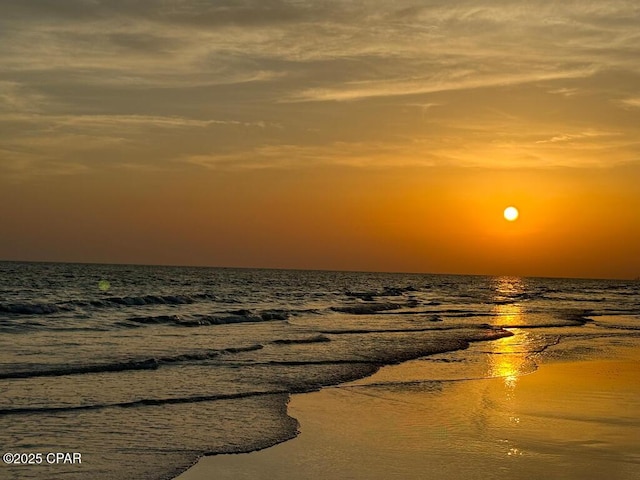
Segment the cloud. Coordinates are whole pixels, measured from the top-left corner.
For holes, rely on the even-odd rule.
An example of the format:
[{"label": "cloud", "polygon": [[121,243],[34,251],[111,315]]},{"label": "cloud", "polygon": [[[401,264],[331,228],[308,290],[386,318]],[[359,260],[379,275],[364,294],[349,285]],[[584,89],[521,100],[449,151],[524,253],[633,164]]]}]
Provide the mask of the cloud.
[{"label": "cloud", "polygon": [[564,96],[571,96],[576,95],[580,93],[578,89],[574,88],[568,88],[562,87],[564,88],[552,89],[554,90],[549,90],[549,93],[554,94],[556,94]]},{"label": "cloud", "polygon": [[636,108],[640,108],[640,97],[638,98],[630,98],[622,100],[621,103],[623,106]]},{"label": "cloud", "polygon": [[595,130],[582,132],[556,135],[548,139],[536,141],[537,144],[553,143],[564,142],[571,142],[583,140],[595,139],[601,137],[605,137],[618,136],[622,134],[618,132],[606,132],[596,131]]},{"label": "cloud", "polygon": [[[400,90],[407,81],[408,75],[435,85],[425,91],[459,84],[460,71],[480,75],[470,87],[518,72],[521,76],[529,70],[532,81],[544,74],[558,77],[575,72],[577,66],[599,68],[623,65],[633,69],[633,55],[638,52],[631,24],[612,28],[610,24],[618,25],[623,14],[639,15],[627,2],[612,2],[607,8],[595,7],[589,2],[574,2],[564,6],[542,3],[528,7],[510,2],[431,2],[418,9],[407,1],[393,7],[387,2],[327,2],[320,8],[313,2],[258,1],[230,2],[178,1],[152,2],[69,2],[58,11],[50,1],[35,1],[4,5],[8,30],[3,50],[3,63],[12,71],[52,70],[82,73],[83,81],[152,84],[152,79],[178,84],[193,85],[196,78],[209,77],[209,81],[226,77],[231,81],[246,81],[260,72],[269,72],[266,78],[278,78],[278,71],[268,66],[283,62],[307,67],[310,77],[321,65],[315,63],[348,59],[363,59],[362,67],[373,67],[379,72],[375,80]],[[362,68],[352,81],[370,81],[370,68]],[[339,90],[340,85],[326,82],[319,90]],[[438,69],[438,76],[424,75],[424,69]],[[313,90],[302,86],[300,96]],[[398,70],[398,58],[407,63]],[[341,98],[338,92],[329,98]]]},{"label": "cloud", "polygon": [[[525,3],[504,0],[408,1],[366,0],[313,2],[309,0],[89,0],[32,0],[21,2],[0,2],[0,148],[38,159],[54,157],[62,162],[88,164],[77,157],[78,144],[94,157],[115,158],[122,164],[165,162],[187,158],[208,168],[226,165],[289,165],[344,161],[351,165],[470,164],[473,149],[507,155],[499,163],[509,164],[508,155],[545,165],[561,157],[539,151],[561,145],[578,149],[591,142],[611,140],[607,135],[587,135],[594,132],[617,132],[615,158],[637,158],[638,117],[640,68],[639,5],[632,1],[570,0],[561,4],[539,0]],[[380,155],[365,146],[369,144],[381,149]],[[421,153],[415,146],[424,141]],[[571,161],[580,164],[577,154]]]},{"label": "cloud", "polygon": [[246,122],[235,120],[226,120],[212,119],[202,120],[173,116],[125,115],[52,115],[30,114],[9,114],[0,116],[0,121],[11,122],[24,122],[36,124],[50,124],[61,127],[97,128],[118,127],[126,129],[138,127],[191,128],[203,128],[216,125],[264,128],[268,125],[264,121]]},{"label": "cloud", "polygon": [[420,147],[410,144],[400,145],[381,142],[335,142],[330,144],[318,145],[294,145],[290,144],[270,145],[262,145],[252,149],[230,153],[215,153],[193,155],[182,158],[181,162],[209,169],[242,170],[296,168],[311,168],[321,165],[336,165],[360,168],[396,168],[400,166],[435,166],[435,160]]},{"label": "cloud", "polygon": [[45,178],[55,176],[63,176],[83,174],[90,170],[87,166],[79,162],[73,162],[66,159],[55,158],[37,153],[29,149],[7,147],[9,148],[0,148],[0,170],[3,180],[11,182],[22,181],[36,177],[41,178]]},{"label": "cloud", "polygon": [[445,79],[429,77],[421,79],[396,79],[391,81],[357,82],[346,84],[336,88],[316,88],[300,91],[284,101],[294,102],[307,101],[336,101],[355,100],[376,97],[386,97],[427,94],[448,91],[478,89],[499,86],[505,86],[559,79],[566,79],[589,76],[595,73],[594,68],[586,68],[566,69],[565,71],[554,73],[529,73],[523,74],[515,73],[493,76],[471,71],[460,72]]},{"label": "cloud", "polygon": [[[159,166],[174,153],[165,151],[163,141],[155,137],[160,134],[163,138],[180,138],[181,134],[193,135],[202,130],[214,138],[229,130],[261,130],[280,126],[262,121],[249,121],[210,119],[202,120],[173,116],[118,115],[47,115],[36,113],[9,113],[0,115],[0,169],[15,178],[26,178],[35,176],[80,174],[115,166],[135,171],[162,170],[167,168]],[[222,128],[222,133],[215,133]]]},{"label": "cloud", "polygon": [[45,95],[22,85],[20,83],[11,81],[0,81],[0,112],[34,112],[41,111],[45,105],[49,103],[50,99]]}]

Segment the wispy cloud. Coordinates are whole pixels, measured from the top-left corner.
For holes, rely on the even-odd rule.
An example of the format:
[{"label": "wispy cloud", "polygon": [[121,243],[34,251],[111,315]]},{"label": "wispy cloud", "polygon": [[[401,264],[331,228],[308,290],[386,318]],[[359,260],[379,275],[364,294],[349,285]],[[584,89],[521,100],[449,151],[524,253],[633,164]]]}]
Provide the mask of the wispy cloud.
[{"label": "wispy cloud", "polygon": [[420,79],[397,79],[390,81],[356,82],[348,83],[334,89],[316,88],[305,90],[293,95],[288,101],[336,101],[353,100],[377,97],[386,97],[415,95],[460,90],[466,90],[500,86],[505,86],[559,79],[566,79],[589,76],[596,72],[593,68],[580,68],[556,73],[513,73],[494,77],[471,71],[461,72],[444,80],[427,77]]},{"label": "wispy cloud", "polygon": [[556,94],[564,96],[571,96],[579,94],[579,90],[575,88],[559,88],[557,89],[549,90],[549,93],[554,94]]},{"label": "wispy cloud", "polygon": [[403,145],[374,142],[335,142],[330,144],[320,145],[293,145],[289,144],[273,145],[264,145],[248,150],[229,153],[214,153],[193,155],[184,157],[179,161],[209,169],[242,170],[296,168],[303,169],[323,165],[339,165],[360,168],[386,168],[404,166],[431,166],[436,164],[434,158],[417,145],[407,144]]},{"label": "wispy cloud", "polygon": [[7,112],[35,112],[42,111],[50,102],[50,98],[45,95],[14,81],[0,81],[0,113]]},{"label": "wispy cloud", "polygon": [[175,116],[126,115],[49,115],[20,113],[0,115],[0,121],[11,122],[27,122],[37,124],[52,124],[58,127],[83,127],[94,128],[117,127],[125,128],[142,127],[187,128],[201,128],[218,125],[231,126],[264,128],[268,125],[265,121],[247,122],[232,120],[223,120],[215,119],[201,120]]},{"label": "wispy cloud", "polygon": [[[77,164],[79,148],[105,159],[118,158],[120,163],[147,165],[186,158],[212,169],[227,165],[289,165],[343,161],[356,165],[403,165],[424,159],[423,164],[471,164],[472,150],[493,151],[509,164],[508,155],[545,165],[560,161],[560,154],[539,151],[559,145],[578,150],[587,142],[602,141],[620,161],[639,157],[633,139],[639,136],[640,62],[640,6],[631,0],[570,0],[561,4],[539,0],[525,3],[502,0],[410,1],[358,0],[354,1],[262,0],[204,2],[199,0],[135,1],[34,0],[0,3],[0,147],[2,156],[18,150],[34,159],[53,158]],[[575,164],[597,162],[596,156],[581,156],[564,153]],[[618,132],[614,144],[608,135],[593,132]],[[365,145],[375,145],[380,154]]]},{"label": "wispy cloud", "polygon": [[601,137],[605,137],[618,136],[622,134],[618,132],[605,132],[594,130],[590,130],[592,131],[587,131],[575,133],[568,133],[564,134],[556,135],[550,138],[544,140],[540,140],[535,143],[540,144],[551,143],[566,142],[571,142],[583,140],[595,139]]},{"label": "wispy cloud", "polygon": [[89,167],[79,162],[71,161],[67,158],[53,158],[47,155],[43,155],[33,149],[13,148],[9,147],[7,148],[0,148],[0,172],[3,179],[11,182],[26,180],[32,178],[45,178],[55,176],[63,176],[83,174],[89,171]]},{"label": "wispy cloud", "polygon": [[621,103],[623,106],[636,108],[640,108],[640,97],[636,98],[630,98],[622,100]]}]

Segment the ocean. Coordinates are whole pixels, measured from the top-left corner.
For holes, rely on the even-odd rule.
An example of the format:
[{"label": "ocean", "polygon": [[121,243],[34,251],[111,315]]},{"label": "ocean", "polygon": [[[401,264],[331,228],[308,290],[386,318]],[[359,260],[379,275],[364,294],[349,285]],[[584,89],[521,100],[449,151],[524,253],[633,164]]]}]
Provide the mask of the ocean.
[{"label": "ocean", "polygon": [[[377,372],[383,366],[420,358],[429,364],[413,382],[518,375],[536,370],[536,357],[553,349],[554,355],[588,355],[594,338],[620,342],[640,336],[640,281],[627,281],[215,268],[0,262],[0,444],[5,455],[0,470],[1,479],[118,479],[163,480],[172,478],[205,454],[247,452],[271,446],[296,436],[299,424],[286,413],[290,394],[339,387]],[[490,359],[513,352],[482,350],[484,362],[477,362],[469,345],[488,344],[517,332],[526,332],[517,352],[520,360],[515,369],[502,370]]]}]

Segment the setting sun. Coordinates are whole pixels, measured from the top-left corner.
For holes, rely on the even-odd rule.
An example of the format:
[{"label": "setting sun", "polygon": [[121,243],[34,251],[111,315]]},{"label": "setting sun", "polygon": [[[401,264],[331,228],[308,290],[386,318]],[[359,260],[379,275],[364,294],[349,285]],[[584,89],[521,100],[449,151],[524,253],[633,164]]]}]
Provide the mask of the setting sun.
[{"label": "setting sun", "polygon": [[503,214],[505,219],[509,221],[515,221],[519,216],[519,212],[515,207],[511,206],[510,206],[505,209]]},{"label": "setting sun", "polygon": [[[0,260],[179,265],[230,267],[632,279],[640,276],[640,189],[640,72],[638,30],[640,11],[630,0],[606,2],[503,2],[492,0],[437,2],[357,2],[338,0],[320,9],[311,0],[221,2],[194,0],[165,0],[162,8],[142,8],[159,2],[140,0],[136,2],[72,1],[55,10],[45,1],[0,2],[0,220]],[[104,278],[113,294],[117,279]]]}]

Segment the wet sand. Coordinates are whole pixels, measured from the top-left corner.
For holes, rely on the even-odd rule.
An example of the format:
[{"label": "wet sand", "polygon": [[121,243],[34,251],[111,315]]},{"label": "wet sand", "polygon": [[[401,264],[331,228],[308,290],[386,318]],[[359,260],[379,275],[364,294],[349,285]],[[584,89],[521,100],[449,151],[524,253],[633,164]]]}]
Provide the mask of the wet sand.
[{"label": "wet sand", "polygon": [[469,350],[384,368],[373,376],[353,383],[308,394],[294,395],[289,405],[289,415],[299,420],[301,433],[297,438],[259,452],[205,457],[177,480],[285,479],[491,479],[636,480],[640,478],[640,346],[636,338],[612,342],[606,339],[592,339],[588,355],[576,354],[584,349],[578,341],[561,355],[550,352],[533,360],[518,349],[528,334],[520,331],[515,337],[474,345]]}]

